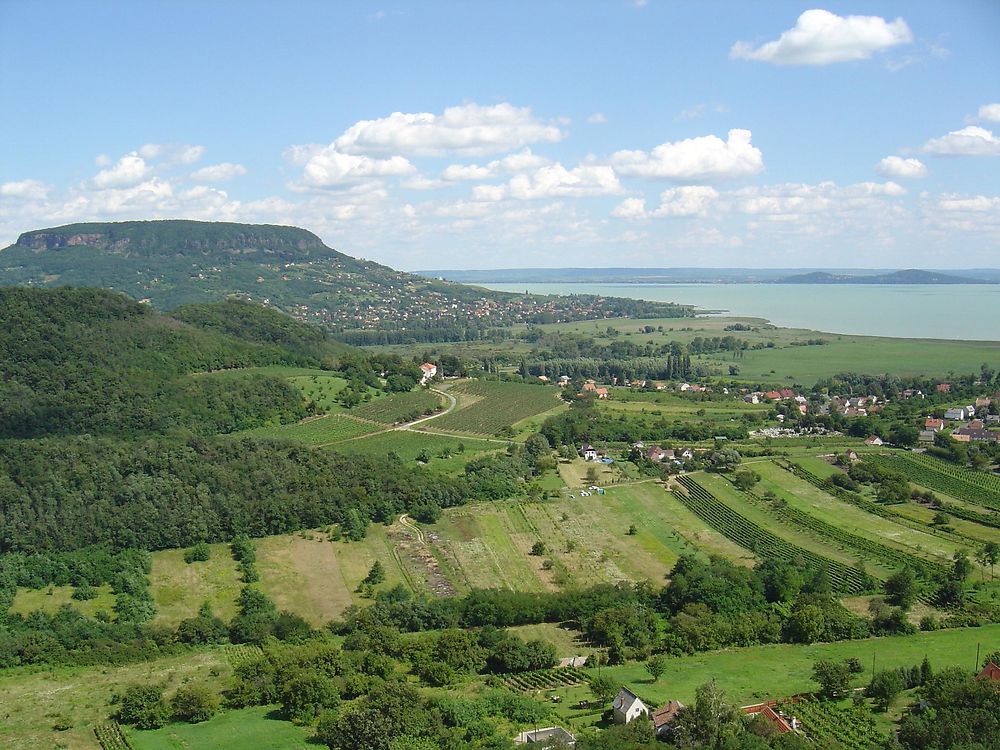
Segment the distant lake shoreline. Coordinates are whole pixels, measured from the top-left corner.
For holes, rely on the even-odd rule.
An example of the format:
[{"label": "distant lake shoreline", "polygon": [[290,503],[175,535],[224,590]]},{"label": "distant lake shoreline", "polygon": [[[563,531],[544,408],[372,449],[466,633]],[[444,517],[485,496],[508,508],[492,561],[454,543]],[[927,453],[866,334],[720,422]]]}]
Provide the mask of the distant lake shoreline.
[{"label": "distant lake shoreline", "polygon": [[932,284],[867,284],[679,283],[485,283],[467,282],[493,290],[550,294],[594,294],[693,305],[702,313],[721,313],[729,316],[763,318],[778,326],[845,334],[907,338],[992,341],[1000,341],[1000,285]]}]

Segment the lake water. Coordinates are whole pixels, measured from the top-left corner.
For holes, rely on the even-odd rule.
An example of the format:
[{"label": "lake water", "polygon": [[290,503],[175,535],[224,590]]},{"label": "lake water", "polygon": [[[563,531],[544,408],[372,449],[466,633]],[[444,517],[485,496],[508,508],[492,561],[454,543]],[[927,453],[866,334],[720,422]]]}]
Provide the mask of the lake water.
[{"label": "lake water", "polygon": [[689,304],[705,310],[724,310],[730,315],[766,318],[776,325],[838,333],[897,337],[1000,341],[1000,285],[885,285],[669,284],[579,284],[575,283],[505,284],[478,284],[499,291],[526,291],[543,294],[593,294]]}]

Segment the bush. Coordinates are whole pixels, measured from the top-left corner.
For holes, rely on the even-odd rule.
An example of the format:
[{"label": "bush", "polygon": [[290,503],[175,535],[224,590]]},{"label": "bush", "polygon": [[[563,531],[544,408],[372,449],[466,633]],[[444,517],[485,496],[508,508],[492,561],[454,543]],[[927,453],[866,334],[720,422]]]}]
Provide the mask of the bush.
[{"label": "bush", "polygon": [[169,713],[167,705],[163,698],[163,687],[153,685],[130,686],[120,698],[120,705],[115,718],[121,723],[131,725],[141,729],[155,729],[165,725],[169,717]]},{"label": "bush", "polygon": [[171,711],[175,719],[192,723],[196,723],[208,720],[218,712],[220,703],[218,695],[202,685],[191,685],[180,688],[173,697],[170,702]]},{"label": "bush", "polygon": [[206,561],[210,559],[211,553],[211,548],[206,542],[200,542],[185,552],[184,557],[185,562],[189,564],[196,562]]}]

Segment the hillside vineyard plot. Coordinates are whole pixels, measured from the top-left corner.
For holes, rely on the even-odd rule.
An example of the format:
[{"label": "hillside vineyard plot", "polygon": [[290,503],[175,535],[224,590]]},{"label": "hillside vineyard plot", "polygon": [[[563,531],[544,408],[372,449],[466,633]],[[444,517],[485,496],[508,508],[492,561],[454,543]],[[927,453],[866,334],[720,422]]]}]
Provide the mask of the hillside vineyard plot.
[{"label": "hillside vineyard plot", "polygon": [[251,435],[296,440],[310,445],[323,446],[375,432],[382,428],[346,416],[334,414],[308,420],[292,425],[262,428],[246,433]]},{"label": "hillside vineyard plot", "polygon": [[433,421],[431,426],[436,429],[491,435],[524,419],[549,410],[558,405],[555,391],[552,387],[509,383],[477,381],[455,385],[450,391],[459,397],[466,396],[473,402]]},{"label": "hillside vineyard plot", "polygon": [[994,510],[1000,510],[1000,476],[989,473],[954,466],[930,457],[913,455],[875,455],[869,459],[878,464],[905,474],[908,480],[914,483],[968,502]]},{"label": "hillside vineyard plot", "polygon": [[417,390],[405,393],[397,393],[374,399],[358,406],[351,410],[351,414],[361,418],[387,424],[411,421],[440,409],[441,405],[439,397],[432,392],[423,390]]},{"label": "hillside vineyard plot", "polygon": [[769,532],[733,510],[690,477],[682,477],[678,480],[687,492],[674,491],[675,496],[689,509],[718,531],[747,549],[769,558],[784,560],[800,559],[816,569],[826,568],[834,589],[851,594],[861,593],[871,588],[871,580],[862,572],[793,544]]}]

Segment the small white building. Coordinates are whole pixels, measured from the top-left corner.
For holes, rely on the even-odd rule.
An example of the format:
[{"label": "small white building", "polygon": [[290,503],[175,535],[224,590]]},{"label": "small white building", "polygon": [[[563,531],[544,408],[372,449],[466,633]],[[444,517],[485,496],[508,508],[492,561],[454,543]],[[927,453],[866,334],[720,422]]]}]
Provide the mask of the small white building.
[{"label": "small white building", "polygon": [[618,724],[627,724],[637,719],[647,716],[650,713],[648,707],[633,693],[627,687],[622,687],[613,702],[612,706],[614,722]]},{"label": "small white building", "polygon": [[420,367],[422,373],[421,384],[425,384],[437,375],[437,367],[432,363],[424,363],[420,365]]},{"label": "small white building", "polygon": [[514,743],[518,745],[531,744],[543,744],[547,746],[556,743],[569,747],[575,747],[575,737],[569,732],[562,727],[554,726],[552,727],[543,728],[523,732],[514,738]]}]

